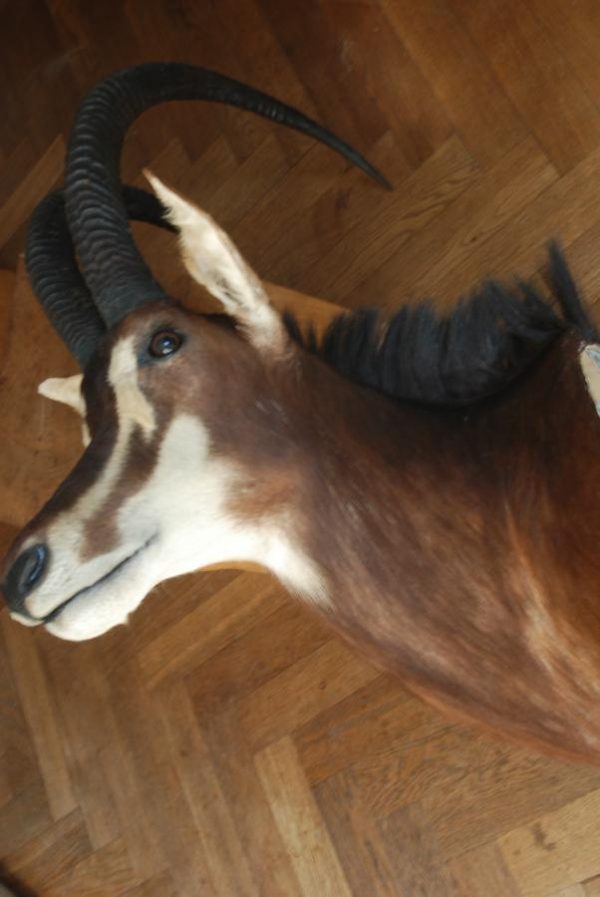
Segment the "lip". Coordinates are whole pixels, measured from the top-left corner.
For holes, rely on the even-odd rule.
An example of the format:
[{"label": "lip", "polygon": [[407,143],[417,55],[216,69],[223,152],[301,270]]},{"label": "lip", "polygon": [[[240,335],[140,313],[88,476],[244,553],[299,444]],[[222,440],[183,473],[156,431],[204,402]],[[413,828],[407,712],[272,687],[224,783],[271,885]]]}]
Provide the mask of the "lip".
[{"label": "lip", "polygon": [[131,554],[118,563],[117,565],[92,584],[81,589],[72,595],[60,604],[44,617],[37,618],[33,617],[31,618],[35,623],[45,625],[53,621],[75,600],[96,589],[97,587],[106,583],[116,576],[129,564],[152,544],[156,538],[156,533]]}]

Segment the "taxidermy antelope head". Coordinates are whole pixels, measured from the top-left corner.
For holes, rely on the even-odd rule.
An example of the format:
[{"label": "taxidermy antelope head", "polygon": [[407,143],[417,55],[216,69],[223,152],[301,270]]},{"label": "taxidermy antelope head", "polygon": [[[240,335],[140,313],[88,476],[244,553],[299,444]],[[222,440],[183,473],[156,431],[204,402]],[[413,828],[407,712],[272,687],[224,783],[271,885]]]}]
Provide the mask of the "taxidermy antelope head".
[{"label": "taxidermy antelope head", "polygon": [[[66,170],[66,226],[62,195],[51,196],[33,217],[27,261],[35,291],[84,369],[82,377],[43,384],[43,394],[69,403],[83,418],[87,446],[76,468],[19,536],[6,561],[3,588],[13,618],[66,639],[90,639],[125,621],[158,581],[219,561],[248,560],[264,565],[350,639],[428,700],[521,741],[533,742],[563,755],[597,761],[600,757],[600,422],[596,413],[598,341],[559,250],[551,249],[550,283],[562,317],[524,283],[509,289],[489,283],[445,319],[426,306],[402,309],[387,322],[371,310],[339,316],[322,340],[302,334],[294,320],[278,317],[257,277],[222,230],[200,209],[150,176],[159,203],[136,191],[120,192],[118,160],[125,128],[147,106],[166,99],[200,97],[235,103],[289,123],[327,142],[373,175],[377,174],[351,150],[294,111],[219,76],[183,66],[143,66],[110,78],[90,95],[77,119]],[[226,316],[193,315],[165,296],[141,260],[128,232],[127,215],[169,224],[177,232],[187,272],[221,301]]]}]

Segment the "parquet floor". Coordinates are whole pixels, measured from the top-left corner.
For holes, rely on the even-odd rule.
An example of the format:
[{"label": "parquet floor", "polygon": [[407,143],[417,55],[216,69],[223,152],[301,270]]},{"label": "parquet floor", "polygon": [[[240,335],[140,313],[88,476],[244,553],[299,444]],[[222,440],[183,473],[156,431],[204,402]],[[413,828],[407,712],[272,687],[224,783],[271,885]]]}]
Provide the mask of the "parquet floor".
[{"label": "parquet floor", "polygon": [[[161,585],[125,628],[92,643],[69,644],[14,625],[0,612],[0,854],[5,872],[40,897],[571,897],[600,896],[600,771],[552,761],[455,726],[357,656],[262,574],[218,570]],[[50,0],[0,4],[0,269],[16,271],[27,217],[38,199],[61,178],[64,148],[76,102],[99,77],[119,67],[148,59],[181,59],[220,69],[295,103],[356,144],[387,173],[397,189],[388,195],[323,148],[238,112],[187,104],[151,111],[134,129],[125,151],[124,176],[135,183],[144,164],[214,213],[264,278],[350,306],[367,302],[393,306],[407,297],[433,295],[448,303],[486,273],[531,275],[540,268],[545,240],[558,234],[590,301],[600,292],[600,4],[595,0],[345,0],[220,0],[212,4],[182,0]],[[77,422],[34,396],[39,379],[72,371],[72,365],[36,310],[23,279],[0,276],[0,397],[4,433],[0,449],[0,548],[53,489],[79,452]],[[140,228],[135,232],[163,281],[182,298],[191,298],[168,236]]]}]

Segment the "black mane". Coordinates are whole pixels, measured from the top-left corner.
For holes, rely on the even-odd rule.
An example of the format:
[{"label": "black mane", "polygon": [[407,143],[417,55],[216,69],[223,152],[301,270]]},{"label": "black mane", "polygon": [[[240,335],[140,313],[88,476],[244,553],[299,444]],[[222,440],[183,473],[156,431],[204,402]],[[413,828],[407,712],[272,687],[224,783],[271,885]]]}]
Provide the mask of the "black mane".
[{"label": "black mane", "polygon": [[305,334],[291,312],[283,317],[292,339],[351,379],[395,398],[439,406],[454,407],[474,403],[500,391],[527,369],[560,334],[573,328],[585,342],[597,342],[597,333],[584,307],[564,257],[556,244],[549,247],[548,279],[552,297],[557,300],[562,316],[528,283],[520,281],[509,287],[493,281],[487,282],[468,299],[462,299],[449,316],[441,316],[430,302],[403,307],[390,318],[379,310],[367,308],[341,314],[333,320],[319,341],[312,326]]}]

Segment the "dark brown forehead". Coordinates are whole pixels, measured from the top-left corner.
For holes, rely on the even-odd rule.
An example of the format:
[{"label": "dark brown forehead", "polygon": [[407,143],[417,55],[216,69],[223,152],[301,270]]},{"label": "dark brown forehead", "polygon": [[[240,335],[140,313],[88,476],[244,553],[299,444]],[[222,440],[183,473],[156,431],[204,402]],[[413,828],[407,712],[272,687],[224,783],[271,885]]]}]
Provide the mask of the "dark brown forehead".
[{"label": "dark brown forehead", "polygon": [[165,317],[181,323],[188,322],[199,316],[193,312],[186,310],[174,300],[159,300],[142,306],[129,314],[112,331],[113,338],[118,339],[137,334],[145,326],[151,326]]},{"label": "dark brown forehead", "polygon": [[153,325],[159,326],[170,321],[181,325],[190,321],[195,315],[182,309],[177,303],[160,300],[141,307],[130,314],[107,334],[99,345],[95,354],[85,369],[82,387],[83,393],[89,408],[91,398],[95,400],[107,387],[106,374],[114,346],[122,339],[143,333],[146,328],[151,329]]}]

